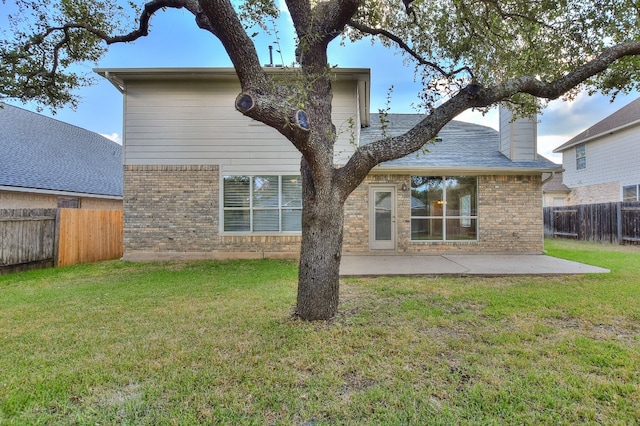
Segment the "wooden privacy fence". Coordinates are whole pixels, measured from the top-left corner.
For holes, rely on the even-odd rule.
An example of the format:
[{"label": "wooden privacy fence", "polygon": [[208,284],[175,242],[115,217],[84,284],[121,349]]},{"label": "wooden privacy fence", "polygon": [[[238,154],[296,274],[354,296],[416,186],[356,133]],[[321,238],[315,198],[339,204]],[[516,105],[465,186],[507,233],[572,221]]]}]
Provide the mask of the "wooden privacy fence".
[{"label": "wooden privacy fence", "polygon": [[619,202],[615,203],[608,203],[555,207],[544,207],[544,232],[546,237],[556,237],[573,238],[584,241],[606,242],[624,244],[628,243],[635,244],[640,243],[640,202]]},{"label": "wooden privacy fence", "polygon": [[16,210],[0,210],[0,274],[44,267],[62,266],[99,261],[121,257],[123,248],[123,216],[121,210],[50,209],[18,209]]},{"label": "wooden privacy fence", "polygon": [[0,274],[36,268],[51,267],[55,264],[56,209],[14,209],[12,210],[0,210]]},{"label": "wooden privacy fence", "polygon": [[59,240],[57,266],[68,266],[81,263],[88,263],[122,257],[123,251],[123,215],[121,210],[60,209],[58,222],[59,230]]}]

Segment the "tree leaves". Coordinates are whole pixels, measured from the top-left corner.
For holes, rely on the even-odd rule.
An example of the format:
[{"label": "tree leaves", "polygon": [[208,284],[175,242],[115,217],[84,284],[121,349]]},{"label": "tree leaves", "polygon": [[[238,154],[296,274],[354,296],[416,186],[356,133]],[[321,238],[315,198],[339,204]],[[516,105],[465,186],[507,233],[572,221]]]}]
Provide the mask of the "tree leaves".
[{"label": "tree leaves", "polygon": [[[336,0],[308,3],[304,0],[289,0],[286,4],[296,27],[302,52],[309,52],[309,46],[332,39],[339,32],[352,41],[369,35],[378,38],[386,45],[403,51],[407,60],[416,64],[416,78],[423,82],[424,89],[420,96],[422,108],[429,112],[474,80],[480,87],[489,87],[523,75],[532,76],[544,82],[553,82],[615,44],[640,39],[640,8],[635,0],[599,0],[588,2],[581,0],[475,0],[414,0],[410,6],[413,13],[409,17],[403,0],[363,0],[354,7],[349,0]],[[147,35],[149,22],[154,13],[164,8],[187,8],[196,18],[199,26],[215,33],[204,11],[205,0],[152,0],[141,6],[130,0],[128,9],[117,0],[13,0],[18,12],[10,16],[11,28],[5,29],[1,43],[0,96],[35,100],[43,104],[58,105],[69,102],[74,103],[73,89],[89,82],[89,78],[77,76],[74,64],[97,61],[105,51],[107,44],[134,40]],[[249,31],[271,31],[270,24],[284,5],[273,0],[246,0],[232,2],[237,17]],[[616,62],[603,75],[588,80],[588,85],[612,94],[638,86],[637,60],[630,59]],[[518,99],[516,104],[534,106],[533,100]],[[206,0],[208,13],[221,8]]]},{"label": "tree leaves", "polygon": [[[632,0],[602,0],[587,2],[579,0],[540,1],[518,0],[501,1],[495,0],[417,0],[411,4],[417,16],[417,25],[408,19],[401,1],[366,0],[353,20],[356,25],[348,35],[352,40],[372,34],[401,49],[408,58],[418,63],[417,73],[425,83],[426,93],[423,98],[439,100],[450,96],[470,82],[472,77],[485,87],[524,75],[534,76],[542,81],[550,82],[592,59],[605,49],[621,42],[640,39],[640,33],[638,5]],[[592,79],[590,83],[617,87],[632,84],[629,80],[625,81],[623,72],[614,73],[612,69],[607,79]],[[405,45],[395,42],[393,38],[381,33],[380,28],[402,41]],[[448,84],[433,84],[442,79],[449,80]],[[630,66],[625,66],[626,73],[635,74]],[[376,31],[364,31],[360,24]],[[456,71],[470,69],[471,74]]]}]

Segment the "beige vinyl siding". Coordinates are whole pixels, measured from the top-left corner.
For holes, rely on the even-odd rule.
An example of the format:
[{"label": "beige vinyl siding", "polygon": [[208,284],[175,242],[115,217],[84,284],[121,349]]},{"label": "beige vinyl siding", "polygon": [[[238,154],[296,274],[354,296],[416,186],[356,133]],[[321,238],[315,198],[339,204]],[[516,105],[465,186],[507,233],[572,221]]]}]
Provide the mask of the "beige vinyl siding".
[{"label": "beige vinyl siding", "polygon": [[536,148],[537,135],[536,134],[536,126],[534,121],[529,119],[523,119],[512,123],[512,136],[513,140],[512,151],[512,157],[513,161],[534,161],[537,155]]},{"label": "beige vinyl siding", "polygon": [[334,161],[338,164],[345,164],[348,159],[353,154],[355,147],[352,141],[358,141],[360,127],[357,85],[355,81],[346,82],[334,82],[333,89],[332,119],[335,126],[338,137],[334,149]]},{"label": "beige vinyl siding", "polygon": [[500,152],[513,161],[532,161],[536,160],[537,154],[537,126],[534,119],[520,118],[512,122],[512,115],[509,110],[501,107],[499,116],[500,120]]},{"label": "beige vinyl siding", "polygon": [[[262,173],[271,172],[290,173],[299,171],[300,155],[293,145],[275,130],[261,123],[252,120],[235,111],[234,102],[240,90],[239,84],[231,81],[202,80],[198,81],[154,80],[150,81],[129,81],[126,86],[125,105],[125,127],[124,159],[125,165],[170,165],[215,164],[220,165],[223,173]],[[336,152],[348,152],[351,148],[349,131],[343,131],[350,117],[357,115],[356,82],[337,82],[334,91],[334,122],[339,133],[339,141],[336,145]]]}]

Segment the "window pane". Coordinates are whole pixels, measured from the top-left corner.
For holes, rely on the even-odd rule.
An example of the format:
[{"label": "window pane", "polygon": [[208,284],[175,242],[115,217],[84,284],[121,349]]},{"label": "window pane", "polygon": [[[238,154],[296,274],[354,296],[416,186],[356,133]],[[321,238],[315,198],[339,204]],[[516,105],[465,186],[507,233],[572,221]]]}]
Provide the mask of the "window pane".
[{"label": "window pane", "polygon": [[577,158],[576,163],[576,168],[579,170],[585,169],[586,167],[586,158],[582,157],[584,158]]},{"label": "window pane", "polygon": [[300,176],[282,176],[282,207],[298,208],[302,208],[302,182]]},{"label": "window pane", "polygon": [[224,231],[229,232],[246,232],[250,231],[250,215],[249,210],[224,210]]},{"label": "window pane", "polygon": [[475,240],[477,237],[477,219],[462,217],[464,218],[448,219],[446,221],[446,240]]},{"label": "window pane", "polygon": [[255,176],[253,179],[253,207],[271,207],[278,208],[278,176]]},{"label": "window pane", "polygon": [[225,176],[224,178],[224,202],[223,200],[224,207],[242,207],[249,208],[250,177],[242,176]]},{"label": "window pane", "polygon": [[392,220],[391,201],[392,193],[388,191],[375,191],[375,227],[374,232],[376,241],[390,241],[392,234],[391,232]]},{"label": "window pane", "polygon": [[300,232],[301,230],[301,220],[302,210],[298,209],[284,209],[282,212],[282,231],[287,232],[295,231]]},{"label": "window pane", "polygon": [[443,212],[443,181],[441,177],[433,177],[411,176],[411,202],[412,216],[442,216]]},{"label": "window pane", "polygon": [[586,147],[585,143],[580,145],[576,146],[576,169],[578,170],[585,169],[586,167]]},{"label": "window pane", "polygon": [[273,210],[254,210],[253,217],[253,232],[275,232],[279,231],[279,211],[275,209]]},{"label": "window pane", "polygon": [[224,176],[223,181],[223,230],[227,232],[301,232],[302,186],[300,176],[281,176],[262,175],[260,176]]},{"label": "window pane", "polygon": [[446,216],[477,216],[477,186],[477,177],[448,177],[446,181],[446,205],[447,209]]},{"label": "window pane", "polygon": [[423,240],[443,240],[443,223],[442,219],[411,219],[411,239],[416,241]]},{"label": "window pane", "polygon": [[638,199],[638,185],[633,185],[631,186],[625,186],[623,189],[623,201],[637,201]]}]

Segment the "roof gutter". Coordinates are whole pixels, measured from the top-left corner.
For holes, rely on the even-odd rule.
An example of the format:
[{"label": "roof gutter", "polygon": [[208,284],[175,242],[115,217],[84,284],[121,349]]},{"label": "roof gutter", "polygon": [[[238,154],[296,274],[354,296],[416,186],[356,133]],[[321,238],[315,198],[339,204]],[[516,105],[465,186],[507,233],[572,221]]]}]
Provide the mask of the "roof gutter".
[{"label": "roof gutter", "polygon": [[556,173],[556,171],[552,171],[550,175],[550,176],[545,179],[543,179],[542,184],[543,185],[551,180],[555,177]]},{"label": "roof gutter", "polygon": [[453,172],[457,175],[465,174],[472,175],[513,175],[551,173],[561,172],[562,168],[559,164],[557,168],[525,168],[501,169],[482,167],[459,168],[455,167],[429,166],[418,167],[388,166],[380,165],[372,168],[371,173],[376,174],[388,173],[397,174],[401,174],[405,175],[411,173],[419,174],[439,172],[440,173],[449,173]]},{"label": "roof gutter", "polygon": [[33,193],[51,195],[70,196],[74,197],[93,198],[115,200],[123,200],[123,196],[111,195],[99,194],[87,193],[83,193],[67,191],[53,190],[34,188],[20,187],[0,185],[0,191],[9,191],[14,192]]},{"label": "roof gutter", "polygon": [[369,91],[367,85],[369,81],[360,80],[358,83],[359,109],[359,113],[361,122],[361,127],[369,127],[369,112],[368,114],[369,106],[369,101],[368,97]]},{"label": "roof gutter", "polygon": [[[108,71],[104,71],[103,75],[120,93],[124,94],[125,92],[125,88],[124,81],[121,81],[123,80],[117,78]],[[93,70],[99,73],[100,73],[99,70],[95,69]]]}]

